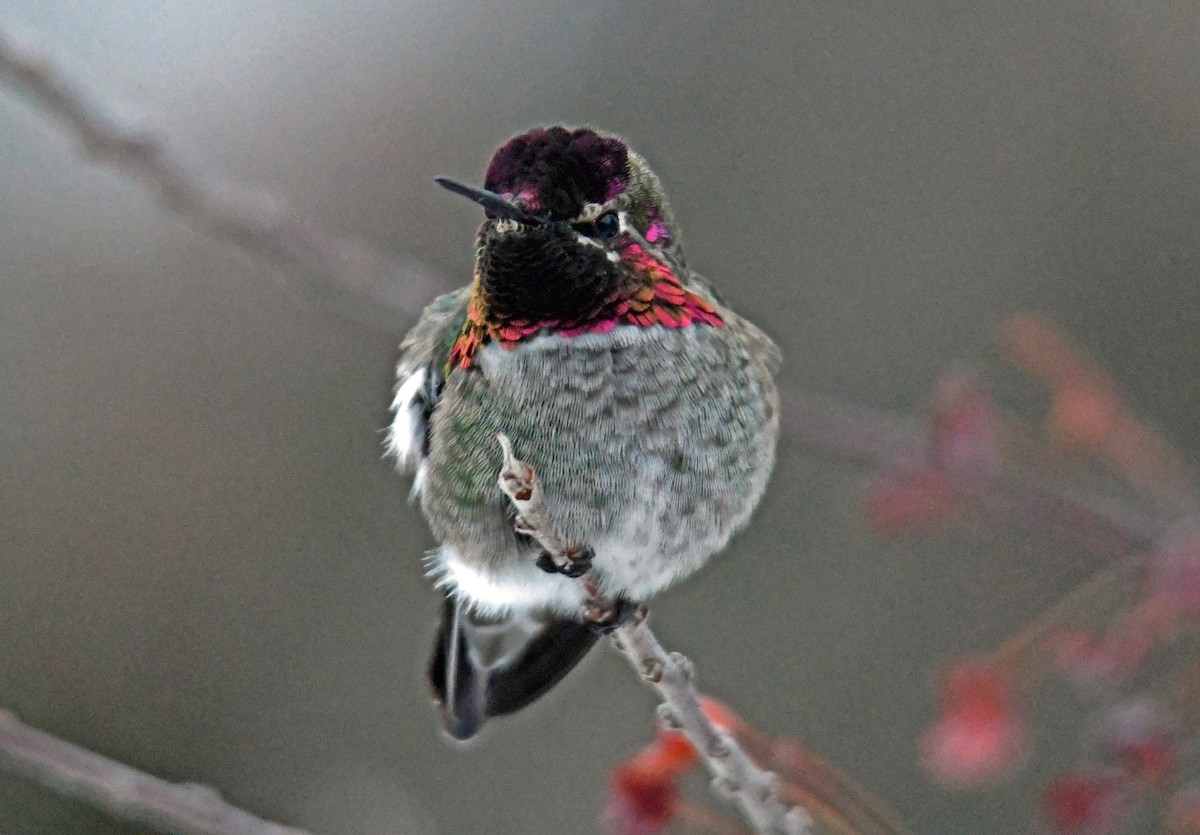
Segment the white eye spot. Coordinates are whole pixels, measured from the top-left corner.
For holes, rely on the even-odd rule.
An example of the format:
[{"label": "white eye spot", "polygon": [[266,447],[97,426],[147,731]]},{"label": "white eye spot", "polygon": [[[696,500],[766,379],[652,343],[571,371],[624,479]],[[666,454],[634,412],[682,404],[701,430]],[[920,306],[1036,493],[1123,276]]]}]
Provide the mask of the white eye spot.
[{"label": "white eye spot", "polygon": [[603,245],[592,238],[579,232],[575,232],[577,239],[580,242],[599,249],[606,249]]},{"label": "white eye spot", "polygon": [[498,233],[504,234],[513,232],[520,228],[520,224],[515,220],[508,218],[502,218],[495,221],[494,229]]},{"label": "white eye spot", "polygon": [[614,263],[619,262],[620,258],[619,254],[615,251],[609,251],[605,254],[609,260]]}]

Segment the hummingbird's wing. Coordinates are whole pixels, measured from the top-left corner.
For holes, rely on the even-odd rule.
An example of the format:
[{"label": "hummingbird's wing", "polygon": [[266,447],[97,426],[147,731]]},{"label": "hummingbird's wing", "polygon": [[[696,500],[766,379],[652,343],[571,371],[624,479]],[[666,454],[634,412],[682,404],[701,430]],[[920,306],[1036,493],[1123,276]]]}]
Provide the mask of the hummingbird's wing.
[{"label": "hummingbird's wing", "polygon": [[590,625],[575,620],[551,616],[519,614],[497,619],[485,619],[469,613],[467,605],[448,595],[444,604],[442,620],[429,667],[430,684],[442,709],[445,728],[455,739],[464,740],[476,735],[488,718],[517,711],[541,696],[577,665],[597,641],[599,635]]},{"label": "hummingbird's wing", "polygon": [[462,327],[471,290],[469,286],[439,297],[429,304],[400,345],[401,356],[397,368],[397,385],[392,407],[394,416],[385,441],[386,449],[397,461],[401,471],[416,470],[412,494],[419,493],[423,472],[423,464],[429,448],[429,421],[442,389],[450,348]]}]

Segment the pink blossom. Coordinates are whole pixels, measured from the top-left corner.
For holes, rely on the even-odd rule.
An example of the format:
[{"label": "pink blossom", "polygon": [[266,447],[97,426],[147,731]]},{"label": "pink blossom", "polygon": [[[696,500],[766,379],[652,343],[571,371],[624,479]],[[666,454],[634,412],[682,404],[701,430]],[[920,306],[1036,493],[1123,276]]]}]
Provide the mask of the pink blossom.
[{"label": "pink blossom", "polygon": [[1009,682],[992,667],[976,662],[962,662],[950,669],[944,677],[941,688],[942,716],[924,734],[921,741],[922,763],[933,780],[950,787],[964,788],[993,783],[1004,777],[1019,760],[1024,750],[1024,734]]}]

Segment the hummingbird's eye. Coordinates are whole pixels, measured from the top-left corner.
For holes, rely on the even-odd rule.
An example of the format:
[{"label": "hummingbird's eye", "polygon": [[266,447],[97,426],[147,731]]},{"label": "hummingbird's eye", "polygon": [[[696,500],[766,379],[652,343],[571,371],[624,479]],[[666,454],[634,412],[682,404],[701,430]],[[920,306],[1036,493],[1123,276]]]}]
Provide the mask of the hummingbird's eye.
[{"label": "hummingbird's eye", "polygon": [[594,225],[598,236],[604,240],[610,241],[616,238],[620,232],[620,222],[615,212],[610,211],[601,215],[595,220]]}]

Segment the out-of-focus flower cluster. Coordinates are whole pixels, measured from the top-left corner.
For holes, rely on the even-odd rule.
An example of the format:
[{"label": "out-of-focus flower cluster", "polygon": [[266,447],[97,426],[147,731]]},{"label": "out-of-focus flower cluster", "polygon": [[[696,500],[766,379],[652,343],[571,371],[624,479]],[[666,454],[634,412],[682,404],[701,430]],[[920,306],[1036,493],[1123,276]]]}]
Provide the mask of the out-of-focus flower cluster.
[{"label": "out-of-focus flower cluster", "polygon": [[[605,819],[613,831],[622,835],[652,835],[663,831],[678,818],[691,816],[691,809],[682,808],[679,783],[681,779],[700,765],[701,761],[695,749],[680,730],[662,728],[651,744],[621,764],[613,774]],[[707,717],[717,726],[734,734],[741,723],[738,717],[716,700],[705,698],[701,704]]]},{"label": "out-of-focus flower cluster", "polygon": [[[1181,643],[1200,627],[1200,506],[1179,455],[1125,403],[1112,380],[1048,321],[1028,314],[1008,321],[998,332],[1005,357],[1048,389],[1050,401],[1042,430],[1032,433],[1004,416],[970,375],[956,374],[945,379],[935,395],[921,448],[909,460],[877,477],[865,500],[865,514],[879,532],[893,536],[949,524],[958,514],[980,511],[1089,546],[1111,558],[1090,581],[988,656],[953,662],[939,679],[940,714],[920,741],[921,760],[932,779],[951,788],[985,787],[1006,777],[1025,757],[1032,742],[1026,721],[1030,693],[1051,675],[1070,682],[1090,708],[1083,730],[1088,760],[1052,778],[1043,789],[1042,822],[1052,833],[1117,833],[1137,813],[1157,814],[1170,835],[1200,835],[1200,785],[1185,778],[1194,768],[1200,701],[1200,658],[1172,666],[1171,659],[1188,655]],[[1070,474],[1098,464],[1123,480],[1137,500],[1121,511],[1058,487]]]},{"label": "out-of-focus flower cluster", "polygon": [[[794,740],[767,738],[725,705],[711,697],[700,696],[702,709],[713,723],[729,733],[758,766],[772,771],[780,780],[780,797],[789,805],[803,806],[823,832],[863,835],[906,835],[906,831],[878,801],[844,774]],[[740,822],[683,797],[681,779],[701,767],[702,760],[682,732],[672,729],[659,729],[652,743],[620,764],[613,773],[604,816],[605,825],[615,835],[654,835],[668,830],[710,833],[714,835],[744,835],[748,832]]]}]

